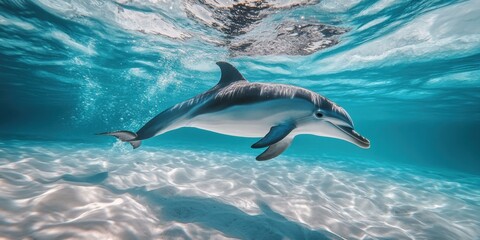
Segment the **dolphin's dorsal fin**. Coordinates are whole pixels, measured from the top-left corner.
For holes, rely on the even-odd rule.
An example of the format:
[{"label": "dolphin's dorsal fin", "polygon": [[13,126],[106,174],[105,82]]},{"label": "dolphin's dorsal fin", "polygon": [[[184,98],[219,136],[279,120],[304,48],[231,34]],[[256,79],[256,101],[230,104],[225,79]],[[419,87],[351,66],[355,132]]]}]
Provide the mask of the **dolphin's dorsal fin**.
[{"label": "dolphin's dorsal fin", "polygon": [[220,62],[222,61],[215,63],[220,67],[221,71],[221,77],[219,83],[216,85],[220,86],[224,86],[228,85],[233,82],[240,81],[246,81],[246,80],[238,70],[232,65],[226,62]]}]

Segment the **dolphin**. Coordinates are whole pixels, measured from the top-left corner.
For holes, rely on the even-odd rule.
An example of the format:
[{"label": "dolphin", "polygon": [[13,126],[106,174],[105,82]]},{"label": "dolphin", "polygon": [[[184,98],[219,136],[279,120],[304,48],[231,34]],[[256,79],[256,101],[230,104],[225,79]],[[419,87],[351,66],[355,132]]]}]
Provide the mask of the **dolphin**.
[{"label": "dolphin", "polygon": [[232,136],[262,138],[250,147],[254,148],[268,148],[255,159],[259,161],[268,160],[276,157],[286,150],[297,135],[308,134],[345,140],[363,148],[370,148],[370,141],[354,130],[354,124],[348,113],[341,107],[325,97],[304,88],[289,85],[265,83],[255,83],[247,81],[235,67],[226,62],[216,62],[221,71],[221,78],[217,85],[207,91],[173,106],[165,110],[150,120],[135,133],[130,131],[119,131],[99,133],[99,135],[109,135],[117,138],[124,142],[129,142],[134,148],[138,148],[143,140],[183,127],[191,127]]}]

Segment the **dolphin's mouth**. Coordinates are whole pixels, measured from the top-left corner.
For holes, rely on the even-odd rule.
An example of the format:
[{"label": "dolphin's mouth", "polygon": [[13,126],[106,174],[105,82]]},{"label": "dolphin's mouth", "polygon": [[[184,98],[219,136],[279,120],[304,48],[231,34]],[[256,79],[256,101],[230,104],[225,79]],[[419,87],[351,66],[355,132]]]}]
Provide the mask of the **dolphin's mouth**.
[{"label": "dolphin's mouth", "polygon": [[356,144],[357,145],[363,148],[369,148],[370,146],[370,141],[366,138],[362,136],[353,129],[353,128],[345,126],[341,126],[333,124],[336,127],[351,137],[352,137]]}]

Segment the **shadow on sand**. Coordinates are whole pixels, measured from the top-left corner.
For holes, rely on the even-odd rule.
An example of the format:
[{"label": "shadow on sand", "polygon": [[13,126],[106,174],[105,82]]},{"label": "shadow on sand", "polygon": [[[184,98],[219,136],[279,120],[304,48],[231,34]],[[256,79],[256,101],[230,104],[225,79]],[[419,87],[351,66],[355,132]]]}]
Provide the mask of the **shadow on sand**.
[{"label": "shadow on sand", "polygon": [[[130,194],[142,200],[155,212],[158,218],[165,220],[186,223],[193,223],[222,232],[225,236],[242,239],[339,239],[339,237],[327,231],[315,231],[300,223],[294,222],[289,220],[280,214],[272,210],[267,203],[263,202],[258,203],[262,213],[257,215],[249,215],[236,207],[210,198],[206,198],[176,195],[176,190],[171,187],[165,187],[148,191],[145,187],[140,187],[123,190],[116,189],[109,185],[100,184],[105,188],[116,194]],[[87,177],[76,177],[70,176],[61,178],[64,180],[77,183],[81,182],[93,184],[101,182],[109,175],[104,172]],[[180,229],[169,232],[164,232],[165,237],[172,237],[185,239],[189,238],[187,234]],[[80,181],[83,179],[87,181]]]}]

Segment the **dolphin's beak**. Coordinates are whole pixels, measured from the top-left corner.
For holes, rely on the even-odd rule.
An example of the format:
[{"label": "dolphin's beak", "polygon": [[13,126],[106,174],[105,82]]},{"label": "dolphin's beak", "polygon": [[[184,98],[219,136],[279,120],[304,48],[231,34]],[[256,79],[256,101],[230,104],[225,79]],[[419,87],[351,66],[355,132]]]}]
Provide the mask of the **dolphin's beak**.
[{"label": "dolphin's beak", "polygon": [[370,147],[370,141],[366,138],[362,136],[358,133],[352,128],[348,126],[345,126],[337,125],[333,123],[331,123],[332,125],[341,131],[348,136],[348,139],[344,139],[352,143],[353,143],[358,146],[366,149]]},{"label": "dolphin's beak", "polygon": [[354,125],[352,120],[348,113],[341,107],[329,101],[325,101],[326,106],[323,107],[323,112],[326,116],[323,118],[324,122],[330,124],[332,128],[329,128],[328,133],[322,136],[326,136],[341,139],[352,143],[362,148],[370,148],[370,141],[358,133],[354,129]]}]

